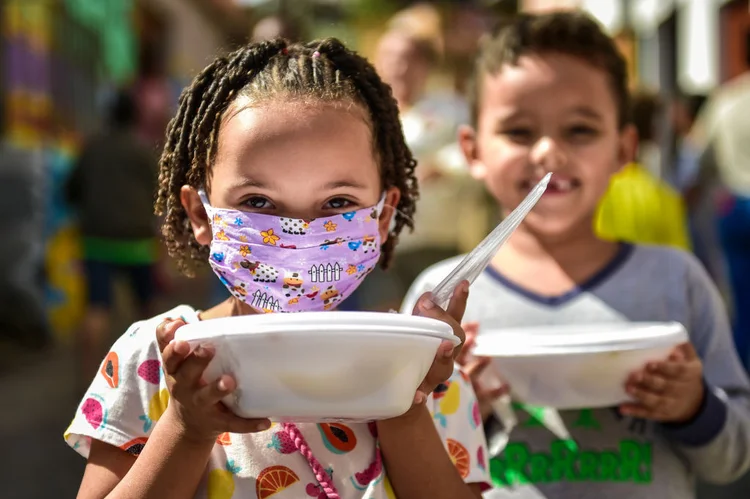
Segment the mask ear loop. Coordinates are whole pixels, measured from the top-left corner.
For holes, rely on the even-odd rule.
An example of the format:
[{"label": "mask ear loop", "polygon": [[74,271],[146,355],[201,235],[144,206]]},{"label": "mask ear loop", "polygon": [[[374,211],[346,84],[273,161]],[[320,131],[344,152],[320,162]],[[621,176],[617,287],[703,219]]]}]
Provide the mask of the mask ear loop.
[{"label": "mask ear loop", "polygon": [[201,201],[205,207],[210,207],[210,204],[205,190],[201,188],[197,191]]},{"label": "mask ear loop", "polygon": [[403,217],[409,221],[414,225],[414,218],[409,216],[395,206],[388,204],[384,203],[380,212],[381,216],[384,212],[385,208],[389,208],[394,211],[391,217],[389,227],[389,232],[391,232],[395,229],[396,219],[395,214],[399,214]]},{"label": "mask ear loop", "polygon": [[205,210],[210,220],[212,216],[213,212],[213,208],[210,203],[207,195],[204,189],[198,189],[198,194]]}]

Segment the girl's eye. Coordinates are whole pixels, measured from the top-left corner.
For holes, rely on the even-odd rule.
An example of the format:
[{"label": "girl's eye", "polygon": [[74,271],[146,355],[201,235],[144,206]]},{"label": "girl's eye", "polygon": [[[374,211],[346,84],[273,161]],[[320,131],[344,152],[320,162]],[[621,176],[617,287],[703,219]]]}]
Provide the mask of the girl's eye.
[{"label": "girl's eye", "polygon": [[271,203],[265,198],[255,196],[257,197],[251,197],[244,203],[248,206],[253,209],[259,210],[268,209],[272,207]]},{"label": "girl's eye", "polygon": [[352,205],[351,201],[343,198],[335,198],[327,201],[327,207],[331,209],[338,210],[347,208]]}]

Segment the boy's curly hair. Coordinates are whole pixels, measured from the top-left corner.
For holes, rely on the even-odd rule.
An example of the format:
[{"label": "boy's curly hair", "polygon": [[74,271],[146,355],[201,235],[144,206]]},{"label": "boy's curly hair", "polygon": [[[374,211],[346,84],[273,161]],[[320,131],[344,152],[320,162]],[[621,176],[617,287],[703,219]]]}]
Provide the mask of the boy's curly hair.
[{"label": "boy's curly hair", "polygon": [[185,185],[204,189],[215,157],[220,124],[225,111],[238,96],[246,96],[256,103],[278,98],[328,102],[352,102],[365,109],[373,135],[373,145],[380,169],[382,188],[398,187],[402,195],[396,210],[394,225],[382,250],[381,265],[385,268],[389,264],[398,236],[404,227],[412,228],[412,219],[418,194],[414,171],[416,163],[404,140],[397,107],[389,86],[383,83],[370,63],[334,38],[303,44],[290,44],[281,38],[247,45],[226,56],[217,59],[200,73],[180,97],[178,111],[168,127],[165,146],[160,161],[159,183],[155,208],[156,214],[165,217],[162,229],[169,254],[175,258],[181,271],[191,276],[197,266],[208,263],[209,250],[195,240],[189,220],[180,200],[180,189]]},{"label": "boy's curly hair", "polygon": [[527,14],[519,15],[511,23],[502,25],[483,41],[482,47],[475,63],[475,69],[469,91],[469,98],[471,109],[472,123],[476,125],[481,101],[482,86],[485,75],[497,75],[505,65],[516,65],[520,57],[526,55],[553,54],[561,54],[575,57],[605,72],[609,78],[618,113],[618,124],[623,127],[630,122],[630,93],[628,87],[628,74],[626,61],[618,49],[613,39],[605,33],[597,22],[585,13],[565,11],[533,15]]}]

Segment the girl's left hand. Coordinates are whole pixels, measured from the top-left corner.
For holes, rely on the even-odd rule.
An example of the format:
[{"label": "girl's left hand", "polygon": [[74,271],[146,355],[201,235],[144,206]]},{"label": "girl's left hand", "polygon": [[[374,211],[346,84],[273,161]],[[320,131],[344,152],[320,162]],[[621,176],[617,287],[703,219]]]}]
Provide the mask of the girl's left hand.
[{"label": "girl's left hand", "polygon": [[414,314],[439,320],[448,324],[452,327],[454,333],[462,342],[456,347],[449,341],[443,341],[438,350],[430,370],[415,394],[413,406],[420,406],[426,401],[428,396],[437,386],[450,378],[454,370],[454,362],[460,353],[465,339],[465,333],[461,325],[469,293],[469,284],[466,280],[457,286],[446,311],[442,309],[431,300],[431,294],[427,293],[421,297],[414,309]]}]

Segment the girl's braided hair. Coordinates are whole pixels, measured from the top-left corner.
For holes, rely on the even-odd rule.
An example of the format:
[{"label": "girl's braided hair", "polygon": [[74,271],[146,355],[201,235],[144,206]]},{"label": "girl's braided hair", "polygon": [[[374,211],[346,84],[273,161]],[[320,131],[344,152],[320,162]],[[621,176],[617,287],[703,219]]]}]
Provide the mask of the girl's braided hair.
[{"label": "girl's braided hair", "polygon": [[177,114],[170,122],[160,163],[159,182],[155,210],[157,215],[165,217],[162,228],[169,254],[175,258],[181,271],[187,275],[192,275],[196,267],[207,262],[209,249],[195,240],[189,220],[180,200],[180,191],[183,185],[205,188],[216,153],[218,134],[223,115],[238,96],[248,97],[255,105],[279,98],[300,100],[305,102],[354,103],[365,110],[373,135],[373,147],[379,164],[382,188],[397,187],[402,195],[396,210],[395,221],[388,238],[382,249],[381,265],[386,268],[390,261],[398,236],[404,227],[412,228],[412,219],[418,194],[414,170],[416,163],[404,140],[397,107],[389,86],[383,83],[370,63],[334,38],[303,44],[290,44],[282,39],[250,44],[216,60],[201,72],[181,95]]}]

